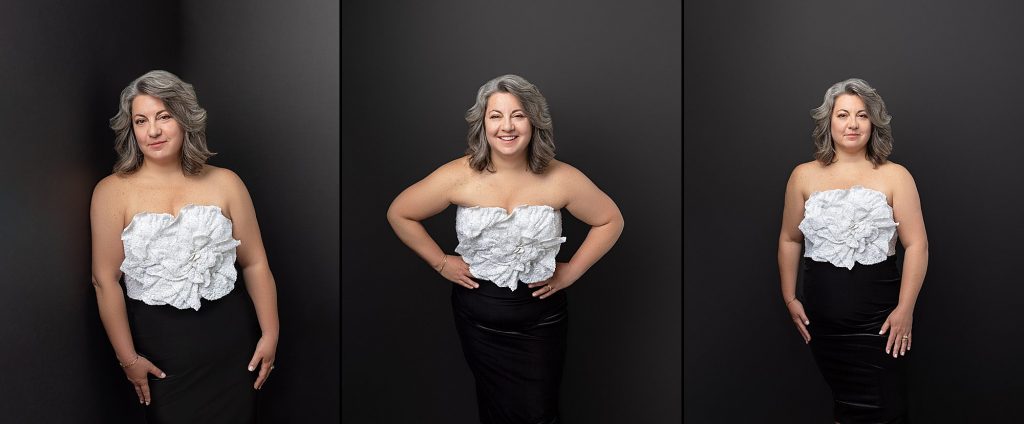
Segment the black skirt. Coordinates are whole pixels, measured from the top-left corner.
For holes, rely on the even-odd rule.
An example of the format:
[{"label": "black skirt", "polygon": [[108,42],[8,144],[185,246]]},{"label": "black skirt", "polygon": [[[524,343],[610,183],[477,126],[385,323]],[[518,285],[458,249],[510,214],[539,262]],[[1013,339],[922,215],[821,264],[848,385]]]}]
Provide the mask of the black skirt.
[{"label": "black skirt", "polygon": [[484,424],[559,424],[559,392],[565,355],[568,319],[566,292],[560,291],[543,300],[531,296],[534,290],[520,282],[515,292],[485,280],[476,280],[481,286],[476,289],[468,289],[453,283],[452,302],[455,323],[465,357],[475,379],[480,422]]},{"label": "black skirt", "polygon": [[149,374],[151,404],[145,407],[147,422],[151,424],[178,423],[255,423],[255,402],[256,392],[253,387],[258,371],[248,372],[247,367],[252,357],[259,334],[254,307],[240,278],[231,292],[220,299],[210,301],[203,299],[199,310],[187,309],[181,310],[169,305],[149,305],[137,300],[126,298],[129,320],[136,351],[149,360],[167,375],[162,379]]},{"label": "black skirt", "polygon": [[835,266],[830,263],[804,259],[804,307],[810,323],[808,330],[811,336],[810,347],[819,369],[832,390],[834,401],[834,419],[840,423],[906,423],[907,392],[906,383],[906,365],[911,353],[895,358],[884,352],[889,333],[879,335],[880,328],[898,303],[901,275],[893,255],[885,261],[871,265],[855,264],[852,270]]}]

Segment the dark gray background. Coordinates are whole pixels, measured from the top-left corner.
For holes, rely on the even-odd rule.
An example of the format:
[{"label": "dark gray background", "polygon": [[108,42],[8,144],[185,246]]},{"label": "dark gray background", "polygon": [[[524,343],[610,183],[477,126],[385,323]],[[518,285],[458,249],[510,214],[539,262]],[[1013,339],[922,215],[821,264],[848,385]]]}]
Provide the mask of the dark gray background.
[{"label": "dark gray background", "polygon": [[[464,112],[472,105],[477,90],[487,79],[514,72],[536,84],[548,100],[553,119],[558,158],[579,168],[616,201],[625,218],[625,229],[616,246],[569,290],[570,317],[567,362],[562,393],[563,418],[569,423],[677,423],[682,418],[680,400],[680,190],[679,136],[681,55],[680,3],[672,1],[613,1],[505,2],[448,0],[432,2],[368,2],[343,5],[343,289],[342,377],[344,421],[358,423],[477,423],[474,386],[454,329],[449,300],[451,283],[439,276],[395,236],[384,215],[396,194],[459,155],[466,149]],[[456,247],[453,206],[423,224],[448,253]],[[557,259],[566,262],[581,244],[589,228],[565,213],[563,231],[567,239]]]},{"label": "dark gray background", "polygon": [[1022,253],[1021,196],[1022,121],[1024,5],[1010,1],[980,3],[919,1],[854,3],[788,1],[780,2],[701,2],[685,6],[685,146],[684,365],[686,421],[697,423],[769,422],[776,423],[831,423],[831,396],[782,303],[776,258],[785,184],[794,165],[813,159],[810,110],[820,104],[825,91],[832,83],[851,77],[864,78],[881,93],[891,114],[895,148],[891,159],[907,167],[917,181],[930,243],[930,267],[915,310],[913,350],[910,365],[911,419],[927,423],[1012,422],[1024,391],[1021,310],[1024,292],[1018,264]]},{"label": "dark gray background", "polygon": [[6,3],[0,12],[0,179],[0,283],[4,289],[0,301],[0,376],[0,422],[139,423],[142,409],[117,363],[100,322],[90,278],[89,204],[92,188],[114,165],[113,135],[107,124],[116,111],[119,92],[136,77],[151,69],[170,70],[195,86],[201,104],[209,111],[208,146],[218,154],[210,163],[236,171],[246,183],[254,201],[270,263],[278,285],[281,332],[275,372],[260,395],[264,422],[335,422],[339,417],[338,215],[339,7],[333,1],[215,2],[188,1],[154,2],[110,1],[88,2],[50,0]]}]

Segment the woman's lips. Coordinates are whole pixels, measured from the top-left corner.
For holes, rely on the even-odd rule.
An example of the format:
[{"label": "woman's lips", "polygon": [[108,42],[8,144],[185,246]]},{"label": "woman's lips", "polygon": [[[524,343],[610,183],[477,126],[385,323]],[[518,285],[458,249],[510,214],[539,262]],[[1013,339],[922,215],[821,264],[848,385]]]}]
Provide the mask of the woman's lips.
[{"label": "woman's lips", "polygon": [[162,141],[154,143],[149,144],[149,147],[156,147],[164,144],[168,141],[164,140],[166,141]]}]

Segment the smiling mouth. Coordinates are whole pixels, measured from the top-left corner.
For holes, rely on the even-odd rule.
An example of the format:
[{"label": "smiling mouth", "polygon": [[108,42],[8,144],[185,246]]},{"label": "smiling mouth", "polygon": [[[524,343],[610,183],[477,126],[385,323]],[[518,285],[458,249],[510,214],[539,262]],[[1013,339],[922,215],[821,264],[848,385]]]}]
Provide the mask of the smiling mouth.
[{"label": "smiling mouth", "polygon": [[514,140],[519,136],[499,136],[500,139],[504,141],[510,141]]},{"label": "smiling mouth", "polygon": [[162,141],[154,143],[149,144],[150,147],[161,145],[167,142],[166,140],[164,141]]}]

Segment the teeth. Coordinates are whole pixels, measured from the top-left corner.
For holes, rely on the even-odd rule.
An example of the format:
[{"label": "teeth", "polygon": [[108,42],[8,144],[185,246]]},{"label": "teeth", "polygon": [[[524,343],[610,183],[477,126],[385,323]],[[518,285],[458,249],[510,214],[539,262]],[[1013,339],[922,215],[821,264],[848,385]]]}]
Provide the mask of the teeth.
[{"label": "teeth", "polygon": [[501,139],[506,141],[510,141],[516,138],[514,137],[516,136],[510,136],[508,137],[498,137],[501,138]]}]

